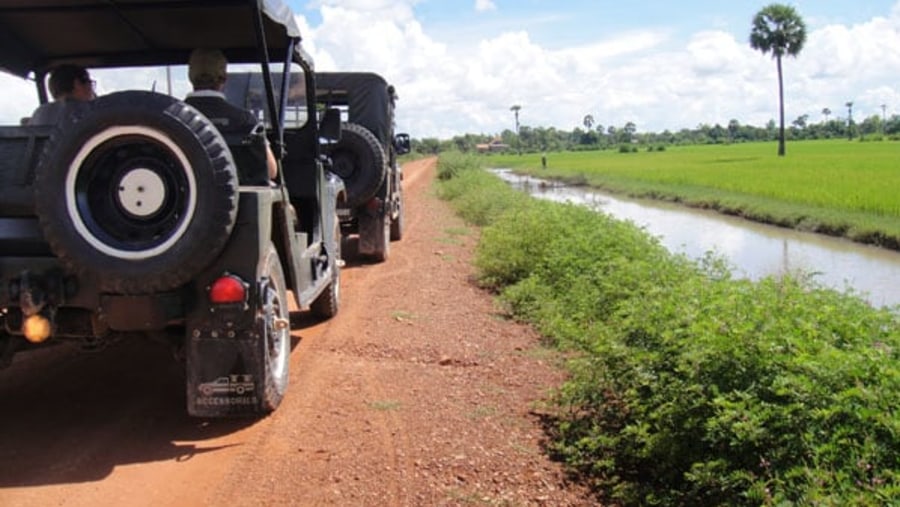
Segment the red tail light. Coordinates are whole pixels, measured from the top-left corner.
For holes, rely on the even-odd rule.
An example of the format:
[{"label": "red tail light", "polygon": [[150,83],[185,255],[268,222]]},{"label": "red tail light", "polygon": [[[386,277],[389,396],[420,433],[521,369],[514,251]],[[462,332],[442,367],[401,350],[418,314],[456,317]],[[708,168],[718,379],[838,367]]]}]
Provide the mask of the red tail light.
[{"label": "red tail light", "polygon": [[212,283],[209,290],[209,299],[211,303],[218,304],[241,303],[246,301],[246,285],[239,277],[232,275],[224,275]]}]

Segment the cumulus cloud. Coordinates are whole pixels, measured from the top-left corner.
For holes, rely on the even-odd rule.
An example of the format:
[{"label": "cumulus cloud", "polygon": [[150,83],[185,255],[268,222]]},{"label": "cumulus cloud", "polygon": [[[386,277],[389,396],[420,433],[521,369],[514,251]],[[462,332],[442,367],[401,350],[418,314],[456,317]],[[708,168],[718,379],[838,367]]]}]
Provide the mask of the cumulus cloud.
[{"label": "cumulus cloud", "polygon": [[492,0],[476,0],[475,7],[476,11],[481,12],[493,10],[496,10],[497,8],[495,4]]}]

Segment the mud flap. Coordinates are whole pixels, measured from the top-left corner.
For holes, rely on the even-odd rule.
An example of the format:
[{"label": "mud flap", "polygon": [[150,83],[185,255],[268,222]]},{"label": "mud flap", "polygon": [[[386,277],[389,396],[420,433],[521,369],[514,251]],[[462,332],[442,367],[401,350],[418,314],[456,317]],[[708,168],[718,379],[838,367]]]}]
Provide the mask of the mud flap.
[{"label": "mud flap", "polygon": [[358,218],[358,252],[363,255],[371,256],[377,260],[382,261],[386,260],[389,255],[390,237],[390,221],[385,215],[381,214],[374,216],[370,216],[362,212]]},{"label": "mud flap", "polygon": [[263,352],[255,333],[240,333],[241,338],[233,338],[199,334],[188,338],[187,351],[187,409],[191,416],[204,417],[253,416],[268,413],[262,408],[263,392],[265,385],[265,380],[262,376],[265,371]]}]

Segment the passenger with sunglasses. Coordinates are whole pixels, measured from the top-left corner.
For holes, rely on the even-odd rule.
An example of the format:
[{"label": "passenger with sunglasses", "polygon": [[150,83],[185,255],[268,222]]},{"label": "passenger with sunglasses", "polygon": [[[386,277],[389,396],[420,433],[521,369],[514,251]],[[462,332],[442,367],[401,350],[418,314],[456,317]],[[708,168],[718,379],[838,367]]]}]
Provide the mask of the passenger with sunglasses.
[{"label": "passenger with sunglasses", "polygon": [[95,83],[91,78],[87,70],[81,66],[70,64],[62,64],[52,71],[48,84],[50,92],[54,100],[38,107],[32,115],[27,124],[34,125],[42,125],[55,124],[70,114],[83,107],[87,102],[96,98]]}]

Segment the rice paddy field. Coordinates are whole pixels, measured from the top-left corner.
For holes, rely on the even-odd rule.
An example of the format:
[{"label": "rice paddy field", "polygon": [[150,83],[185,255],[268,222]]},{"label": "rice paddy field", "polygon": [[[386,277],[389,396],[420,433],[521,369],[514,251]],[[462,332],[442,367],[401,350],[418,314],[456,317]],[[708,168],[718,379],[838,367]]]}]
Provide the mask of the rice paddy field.
[{"label": "rice paddy field", "polygon": [[788,142],[786,157],[777,157],[775,143],[758,143],[667,147],[663,152],[638,146],[638,151],[624,153],[617,150],[547,153],[547,169],[542,168],[541,154],[493,155],[486,157],[486,164],[493,167],[506,167],[537,176],[562,180],[574,184],[583,184],[630,195],[683,202],[687,205],[710,208],[767,223],[847,237],[854,240],[900,249],[900,142],[866,142],[839,140]]}]

